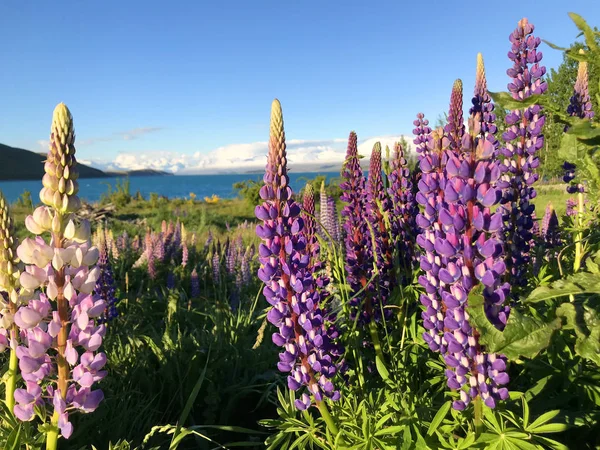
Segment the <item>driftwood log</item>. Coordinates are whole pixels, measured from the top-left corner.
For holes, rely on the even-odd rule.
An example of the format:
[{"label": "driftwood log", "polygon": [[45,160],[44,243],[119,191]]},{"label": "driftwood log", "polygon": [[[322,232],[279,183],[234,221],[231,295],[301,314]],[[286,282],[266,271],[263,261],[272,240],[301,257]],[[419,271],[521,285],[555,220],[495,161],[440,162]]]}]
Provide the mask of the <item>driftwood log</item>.
[{"label": "driftwood log", "polygon": [[109,203],[105,205],[91,204],[83,202],[80,209],[77,213],[77,216],[81,219],[86,219],[92,223],[94,222],[107,220],[105,219],[112,217],[116,209],[115,205]]}]

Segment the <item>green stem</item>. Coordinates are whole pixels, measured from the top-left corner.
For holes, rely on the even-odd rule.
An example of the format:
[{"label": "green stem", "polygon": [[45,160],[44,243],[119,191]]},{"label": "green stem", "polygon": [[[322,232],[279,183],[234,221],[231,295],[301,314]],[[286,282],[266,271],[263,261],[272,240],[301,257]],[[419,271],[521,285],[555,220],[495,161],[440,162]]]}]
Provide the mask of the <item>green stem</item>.
[{"label": "green stem", "polygon": [[474,401],[474,424],[476,437],[479,437],[482,431],[483,427],[483,403],[481,397],[477,396]]},{"label": "green stem", "polygon": [[59,434],[58,425],[59,414],[55,411],[52,417],[51,422],[52,427],[46,434],[46,450],[57,450],[58,446],[58,438]]},{"label": "green stem", "polygon": [[374,319],[372,319],[369,324],[369,329],[377,357],[381,360],[382,363],[385,363],[385,359],[384,359],[378,334],[377,326]]},{"label": "green stem", "polygon": [[581,266],[582,254],[582,240],[583,220],[584,196],[582,192],[578,192],[578,197],[577,225],[577,230],[575,236],[575,254],[574,267],[573,265],[574,272],[578,272]]},{"label": "green stem", "polygon": [[316,402],[318,408],[320,412],[322,417],[326,423],[327,427],[331,433],[335,436],[339,435],[339,431],[331,415],[330,414],[326,404],[323,400],[320,402]]},{"label": "green stem", "polygon": [[[6,404],[11,413],[13,413],[14,403],[15,403],[14,396],[15,389],[18,370],[18,360],[15,348],[11,348],[8,373],[8,378],[6,382]],[[11,330],[11,333],[14,333],[14,330]]]}]

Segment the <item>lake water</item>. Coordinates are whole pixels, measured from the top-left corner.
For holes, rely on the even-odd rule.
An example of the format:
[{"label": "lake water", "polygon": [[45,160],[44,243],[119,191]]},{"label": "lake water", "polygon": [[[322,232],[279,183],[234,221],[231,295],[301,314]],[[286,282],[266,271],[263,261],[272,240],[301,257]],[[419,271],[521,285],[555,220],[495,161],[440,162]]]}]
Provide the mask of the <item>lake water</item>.
[{"label": "lake water", "polygon": [[[171,198],[180,198],[189,197],[190,193],[194,193],[198,199],[215,194],[222,198],[234,198],[237,194],[233,188],[233,184],[240,181],[249,180],[262,181],[262,174],[228,174],[224,175],[157,176],[130,177],[130,191],[133,196],[138,190],[147,199],[150,193],[155,193]],[[94,202],[99,200],[103,194],[107,192],[109,184],[114,188],[118,180],[123,180],[123,178],[105,178],[91,179],[87,178],[79,180],[80,191],[79,196],[89,202]],[[27,190],[31,192],[34,203],[38,202],[38,195],[41,188],[41,181],[30,180],[26,181],[0,181],[0,189],[9,202],[14,202]],[[318,175],[325,175],[328,179],[340,177],[339,171],[334,173],[290,173],[290,183],[296,193],[308,180],[313,179]]]}]

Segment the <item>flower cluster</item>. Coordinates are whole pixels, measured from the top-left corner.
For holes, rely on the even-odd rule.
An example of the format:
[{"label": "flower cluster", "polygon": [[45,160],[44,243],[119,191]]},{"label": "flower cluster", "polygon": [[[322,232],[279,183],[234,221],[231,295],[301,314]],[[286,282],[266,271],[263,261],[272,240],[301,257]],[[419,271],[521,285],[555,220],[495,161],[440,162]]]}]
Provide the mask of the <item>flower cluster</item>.
[{"label": "flower cluster", "polygon": [[[570,100],[570,103],[567,109],[567,113],[572,116],[584,119],[592,120],[594,116],[588,85],[588,69],[586,61],[580,61],[579,63],[577,76],[573,94]],[[563,179],[568,184],[567,193],[583,193],[585,189],[582,182],[573,182],[576,176],[576,166],[574,163],[565,161],[563,165],[564,174]]]},{"label": "flower cluster", "polygon": [[341,212],[345,238],[345,265],[350,292],[351,320],[358,319],[360,325],[370,321],[373,314],[373,308],[370,296],[366,296],[364,304],[361,304],[361,298],[359,294],[367,289],[373,267],[373,259],[371,234],[364,217],[366,190],[365,181],[358,154],[356,133],[351,132],[349,138],[347,152],[342,174],[344,180],[340,186],[342,190],[341,200],[346,203]]},{"label": "flower cluster", "polygon": [[[96,266],[99,270],[100,274],[95,287],[94,293],[101,298],[105,300],[106,304],[106,309],[100,319],[100,322],[107,322],[118,316],[118,312],[116,306],[117,301],[114,276],[112,265],[110,260],[106,238],[100,238],[98,245],[99,253],[99,257]],[[103,233],[102,229],[98,230]]]},{"label": "flower cluster", "polygon": [[[59,104],[54,111],[50,144],[40,197],[44,205],[39,207],[26,220],[27,230],[38,236],[26,239],[18,246],[17,255],[27,265],[20,277],[22,297],[30,299],[15,312],[14,320],[20,329],[21,344],[17,349],[20,371],[27,387],[16,390],[14,413],[21,421],[33,420],[35,406],[45,404],[47,412],[53,410],[52,425],[67,439],[74,430],[68,416],[75,410],[87,413],[94,411],[103,397],[102,390],[92,390],[93,384],[105,377],[106,356],[99,350],[106,330],[105,325],[98,325],[97,320],[106,310],[106,301],[93,293],[101,271],[93,267],[99,256],[98,249],[90,244],[90,224],[86,221],[76,222],[75,213],[79,206],[73,125],[71,114],[64,104]],[[41,235],[51,234],[51,239],[48,244]]]},{"label": "flower cluster", "polygon": [[335,200],[332,196],[327,195],[325,187],[325,182],[321,183],[320,196],[320,224],[323,229],[320,234],[327,240],[331,237],[334,242],[338,242],[341,238],[340,227],[337,212]]},{"label": "flower cluster", "polygon": [[500,169],[495,157],[496,147],[493,105],[487,92],[482,57],[478,55],[476,86],[469,121],[469,133],[462,136],[459,146],[456,139],[441,130],[434,131],[429,140],[428,150],[421,152],[421,167],[423,174],[419,187],[418,201],[425,208],[417,220],[423,231],[417,240],[425,252],[421,257],[421,267],[426,273],[419,280],[426,290],[420,299],[427,309],[423,312],[424,325],[427,330],[424,337],[432,350],[441,352],[447,365],[448,387],[459,392],[461,397],[452,404],[455,409],[462,410],[473,400],[480,397],[488,407],[494,408],[497,401],[508,397],[508,392],[504,385],[508,382],[505,357],[486,353],[479,343],[476,331],[471,327],[466,309],[468,295],[476,285],[482,285],[487,317],[501,329],[507,321],[508,308],[504,305],[510,288],[501,280],[507,268],[502,260],[503,246],[500,234],[502,230],[502,215],[500,211],[492,212],[492,208],[499,202],[501,194],[498,184]]},{"label": "flower cluster", "polygon": [[14,339],[16,345],[16,331],[13,326],[13,319],[16,309],[20,302],[19,296],[20,282],[19,278],[22,270],[22,264],[17,253],[17,242],[14,236],[14,227],[12,218],[10,214],[8,203],[0,192],[0,292],[4,294],[0,299],[0,352],[4,351],[9,345],[9,341]]},{"label": "flower cluster", "polygon": [[265,284],[263,292],[271,307],[267,316],[269,322],[278,327],[278,332],[272,335],[273,343],[283,348],[278,365],[279,370],[290,373],[287,386],[294,391],[306,389],[294,403],[298,409],[307,409],[314,402],[318,405],[326,397],[336,401],[340,396],[331,380],[338,370],[330,351],[332,344],[329,338],[312,274],[308,268],[311,260],[304,231],[305,227],[300,207],[294,200],[287,173],[287,159],[281,107],[279,101],[275,100],[272,105],[268,161],[260,194],[264,202],[256,207],[256,217],[263,222],[256,227],[257,234],[262,240],[259,250],[260,268],[257,275]]},{"label": "flower cluster", "polygon": [[384,187],[382,165],[381,144],[376,142],[372,151],[366,188],[366,211],[367,222],[371,225],[369,231],[373,244],[373,255],[376,278],[369,289],[373,294],[373,314],[376,319],[380,318],[383,310],[387,319],[391,316],[391,309],[383,309],[390,296],[393,258],[393,249],[386,221],[392,209],[392,204]]},{"label": "flower cluster", "polygon": [[414,246],[414,237],[416,226],[416,217],[418,213],[418,205],[412,192],[413,188],[411,176],[401,143],[397,142],[394,148],[394,154],[390,165],[389,184],[388,193],[392,203],[391,228],[391,238],[396,254],[395,258],[399,265],[406,275],[411,274],[415,264],[416,256],[416,252]]},{"label": "flower cluster", "polygon": [[561,246],[561,242],[558,217],[552,203],[548,203],[542,221],[540,229],[540,236],[544,244],[544,247],[548,250],[552,250]]},{"label": "flower cluster", "polygon": [[[541,106],[536,104],[521,110],[512,110],[505,118],[507,129],[502,136],[507,145],[499,151],[504,158],[501,168],[503,175],[499,187],[504,189],[502,202],[506,227],[505,243],[508,256],[507,261],[513,285],[517,289],[527,284],[526,270],[531,259],[531,249],[534,205],[532,201],[536,196],[536,191],[533,186],[539,176],[536,171],[540,163],[536,153],[545,145],[542,130],[545,120]],[[514,63],[507,73],[511,79],[508,88],[514,99],[524,99],[536,94],[543,94],[547,89],[547,83],[542,79],[547,70],[540,63],[543,54],[536,50],[542,40],[533,36],[534,27],[524,18],[519,22],[518,27],[510,34],[511,50],[507,55]]]}]

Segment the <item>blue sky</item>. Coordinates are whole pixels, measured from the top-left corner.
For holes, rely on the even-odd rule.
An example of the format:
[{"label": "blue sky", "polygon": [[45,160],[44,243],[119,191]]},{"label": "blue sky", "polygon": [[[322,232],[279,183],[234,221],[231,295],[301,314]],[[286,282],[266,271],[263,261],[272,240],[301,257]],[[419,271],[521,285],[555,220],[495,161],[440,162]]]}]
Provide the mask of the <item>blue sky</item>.
[{"label": "blue sky", "polygon": [[[350,129],[363,139],[411,133],[414,115],[420,110],[433,120],[446,109],[453,79],[463,78],[467,102],[473,85],[477,51],[483,52],[490,90],[504,90],[507,82],[509,35],[520,18],[527,17],[536,27],[536,35],[565,46],[574,40],[578,32],[567,15],[568,11],[579,12],[593,25],[600,25],[598,0],[507,2],[453,1],[406,2],[328,1],[173,1],[138,0],[94,2],[62,0],[58,2],[0,2],[1,69],[0,74],[0,142],[41,152],[48,137],[52,111],[57,102],[65,101],[74,115],[79,159],[107,164],[116,160],[124,167],[145,166],[181,169],[185,166],[200,168],[253,161],[261,154],[268,135],[269,107],[274,96],[282,102],[288,138],[298,150],[299,162],[340,153]],[[555,68],[563,56],[543,44],[544,63]],[[239,155],[238,160],[226,159],[226,155]]]}]

